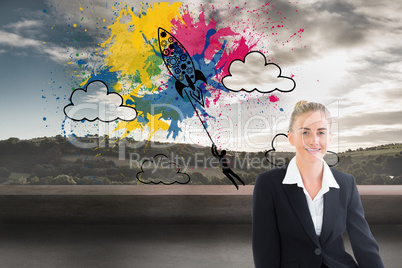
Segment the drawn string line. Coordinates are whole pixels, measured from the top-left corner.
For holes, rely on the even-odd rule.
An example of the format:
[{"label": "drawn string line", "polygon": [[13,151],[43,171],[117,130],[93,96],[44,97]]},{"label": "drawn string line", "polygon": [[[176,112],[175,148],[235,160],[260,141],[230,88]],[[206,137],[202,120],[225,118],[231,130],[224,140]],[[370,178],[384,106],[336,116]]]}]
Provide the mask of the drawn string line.
[{"label": "drawn string line", "polygon": [[195,106],[192,101],[190,96],[188,95],[187,90],[184,90],[185,93],[190,101],[191,104],[197,115],[197,116],[199,119],[207,134],[213,145],[214,144],[215,144],[212,138],[211,137],[211,136],[202,120]]}]

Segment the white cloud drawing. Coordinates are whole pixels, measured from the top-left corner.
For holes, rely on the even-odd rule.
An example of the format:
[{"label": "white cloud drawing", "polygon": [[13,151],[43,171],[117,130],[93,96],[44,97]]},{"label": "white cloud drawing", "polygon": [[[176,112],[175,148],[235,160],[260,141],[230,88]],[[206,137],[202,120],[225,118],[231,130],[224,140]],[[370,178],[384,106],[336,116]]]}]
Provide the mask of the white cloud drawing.
[{"label": "white cloud drawing", "polygon": [[86,90],[80,88],[73,91],[70,99],[71,103],[64,107],[64,112],[67,117],[75,121],[87,120],[93,122],[91,121],[99,120],[105,122],[109,122],[117,120],[132,121],[137,117],[137,111],[132,107],[123,105],[123,98],[118,93],[110,92],[109,93],[106,84],[101,81],[96,80],[91,82],[87,85]]},{"label": "white cloud drawing", "polygon": [[242,90],[249,92],[251,92],[255,90],[262,93],[268,93],[276,90],[284,92],[289,92],[293,90],[296,85],[294,80],[289,77],[281,76],[281,70],[279,66],[273,63],[267,63],[266,58],[263,54],[257,51],[253,51],[246,55],[244,61],[240,60],[234,60],[229,67],[229,75],[222,79],[222,83],[228,90],[238,92]]}]

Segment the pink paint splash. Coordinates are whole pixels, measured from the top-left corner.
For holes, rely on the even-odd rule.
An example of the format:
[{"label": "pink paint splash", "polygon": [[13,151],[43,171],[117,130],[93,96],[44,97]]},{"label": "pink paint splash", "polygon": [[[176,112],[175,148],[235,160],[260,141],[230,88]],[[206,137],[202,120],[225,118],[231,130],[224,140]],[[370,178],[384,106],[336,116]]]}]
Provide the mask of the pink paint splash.
[{"label": "pink paint splash", "polygon": [[[176,19],[172,21],[175,33],[174,34],[177,39],[181,41],[183,45],[188,51],[190,55],[200,54],[204,51],[207,32],[212,29],[216,30],[216,33],[210,37],[210,44],[205,52],[205,59],[208,61],[212,60],[215,54],[221,49],[222,45],[222,41],[223,37],[239,35],[228,27],[217,29],[217,25],[218,21],[213,18],[207,22],[205,16],[205,12],[204,8],[199,16],[199,21],[195,22],[188,9],[188,7],[184,7],[184,13],[182,17],[184,24]],[[198,38],[194,38],[195,35]]]},{"label": "pink paint splash", "polygon": [[[244,60],[244,57],[251,51],[259,51],[268,55],[268,44],[261,47],[260,45],[270,42],[280,44],[283,46],[288,45],[292,39],[296,37],[300,38],[306,29],[300,28],[283,40],[277,39],[278,32],[289,31],[285,24],[288,17],[277,10],[277,8],[269,3],[264,4],[256,9],[246,9],[247,3],[246,1],[243,7],[229,3],[227,7],[228,11],[232,7],[237,12],[232,12],[229,16],[233,19],[228,19],[228,17],[220,17],[219,13],[211,15],[207,9],[211,10],[211,6],[201,4],[201,13],[195,18],[188,5],[183,7],[182,20],[172,20],[173,27],[170,29],[173,35],[181,42],[191,56],[196,55],[203,55],[206,63],[213,61],[216,71],[213,79],[218,83],[222,83],[222,78],[229,75],[229,64],[235,60]],[[211,98],[205,100],[207,109],[212,105],[217,105],[218,100],[222,97],[222,90],[217,88],[213,87],[210,88]],[[239,15],[244,12],[257,14],[257,22],[241,19]],[[278,97],[272,95],[268,98],[270,102],[274,103],[279,101]],[[257,29],[266,28],[271,33],[258,31]],[[268,62],[275,61],[275,58],[267,58]],[[216,31],[212,36],[210,30]],[[208,31],[209,40],[206,41]],[[228,40],[224,47],[224,40]],[[213,11],[216,6],[212,6]],[[209,44],[207,48],[205,44]]]},{"label": "pink paint splash", "polygon": [[215,90],[211,95],[213,96],[213,101],[215,106],[216,105],[218,101],[221,96],[222,93],[221,90]]},{"label": "pink paint splash", "polygon": [[277,102],[278,100],[279,102],[279,98],[274,95],[272,95],[269,97],[269,101],[273,103]]},{"label": "pink paint splash", "polygon": [[205,99],[205,104],[208,109],[210,106],[210,102],[208,98]]},{"label": "pink paint splash", "polygon": [[[213,29],[217,32],[210,37],[210,44],[205,53],[205,60],[210,61],[222,48],[224,37],[235,37],[241,35],[230,28],[232,27],[226,27],[217,29],[218,18],[213,18],[209,20],[209,24],[206,20],[206,13],[204,8],[199,16],[199,21],[195,22],[188,9],[188,7],[185,7],[182,17],[184,23],[177,20],[172,21],[175,37],[182,42],[183,46],[187,49],[190,55],[201,54],[205,48],[205,41],[208,31]],[[244,58],[246,54],[254,49],[261,40],[262,36],[257,34],[252,36],[250,32],[247,37],[242,36],[237,40],[230,43],[230,47],[226,46],[225,51],[222,51],[222,56],[216,64],[216,69],[220,69],[223,68],[221,73],[216,76],[217,81],[220,82],[223,77],[229,75],[228,69],[231,62],[240,58]],[[219,95],[215,97],[219,100]],[[197,35],[197,39],[193,37]]]}]

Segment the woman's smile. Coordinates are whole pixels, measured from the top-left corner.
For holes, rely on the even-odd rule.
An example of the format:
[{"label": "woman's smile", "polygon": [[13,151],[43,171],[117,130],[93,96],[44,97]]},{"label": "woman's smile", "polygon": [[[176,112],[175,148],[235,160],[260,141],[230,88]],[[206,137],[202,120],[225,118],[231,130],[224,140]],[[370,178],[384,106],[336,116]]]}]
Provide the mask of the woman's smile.
[{"label": "woman's smile", "polygon": [[321,152],[321,148],[306,148],[307,151],[311,153],[320,153]]}]

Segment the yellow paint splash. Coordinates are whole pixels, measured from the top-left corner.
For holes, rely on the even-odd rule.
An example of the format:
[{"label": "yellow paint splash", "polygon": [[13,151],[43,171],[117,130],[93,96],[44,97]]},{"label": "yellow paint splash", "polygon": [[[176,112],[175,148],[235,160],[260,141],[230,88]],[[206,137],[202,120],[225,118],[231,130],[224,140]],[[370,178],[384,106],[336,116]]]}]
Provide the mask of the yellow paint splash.
[{"label": "yellow paint splash", "polygon": [[82,87],[87,84],[88,80],[89,82],[90,77],[86,78],[81,84],[80,82],[80,87]]},{"label": "yellow paint splash", "polygon": [[[179,11],[183,3],[156,3],[145,10],[140,10],[141,16],[136,16],[130,7],[121,10],[115,22],[108,27],[110,31],[110,37],[100,45],[104,49],[105,63],[110,67],[109,72],[119,72],[121,76],[120,81],[113,87],[116,92],[120,92],[124,84],[130,82],[124,79],[125,76],[136,75],[139,73],[141,83],[135,87],[132,91],[125,95],[122,94],[124,104],[129,97],[134,95],[138,96],[141,88],[145,87],[152,92],[158,89],[154,82],[158,79],[150,75],[148,69],[151,63],[145,60],[155,55],[155,49],[158,50],[157,40],[158,28],[171,29],[173,19],[184,23]],[[147,123],[135,121],[125,121],[119,122],[113,132],[120,130],[125,130],[124,134],[119,138],[124,139],[131,131],[138,130],[144,131],[147,127],[150,132],[148,138],[149,142],[158,130],[169,130],[169,124],[161,120],[162,113],[154,115],[147,114]],[[89,81],[90,77],[87,77],[79,86],[83,86]],[[106,22],[106,19],[97,18]],[[72,26],[77,27],[76,23]]]},{"label": "yellow paint splash", "polygon": [[159,120],[163,114],[161,113],[159,114],[153,115],[147,114],[148,123],[144,124],[136,120],[132,121],[122,121],[118,123],[116,127],[113,131],[115,131],[124,129],[127,131],[121,137],[121,139],[125,138],[130,132],[139,129],[143,132],[146,127],[148,127],[150,131],[148,138],[148,142],[156,132],[161,129],[167,131],[170,125],[164,122],[165,121]]},{"label": "yellow paint splash", "polygon": [[[130,8],[124,9],[120,11],[115,23],[109,26],[111,33],[110,38],[101,44],[102,47],[108,47],[108,54],[106,58],[107,64],[112,67],[109,71],[120,71],[122,76],[127,75],[135,75],[137,71],[139,72],[141,84],[152,91],[158,90],[153,84],[150,76],[147,70],[148,63],[144,60],[155,54],[154,49],[158,49],[156,43],[158,31],[158,26],[169,30],[172,25],[171,21],[175,19],[182,21],[180,14],[181,3],[175,3],[171,4],[166,2],[164,3],[155,3],[152,8],[150,5],[145,15],[136,16]],[[154,40],[155,47],[149,44],[145,43],[144,36],[147,41]],[[128,15],[131,17],[131,21],[123,23],[122,19],[126,20]],[[136,90],[133,94],[139,94]],[[137,87],[138,90],[142,87]]]}]

